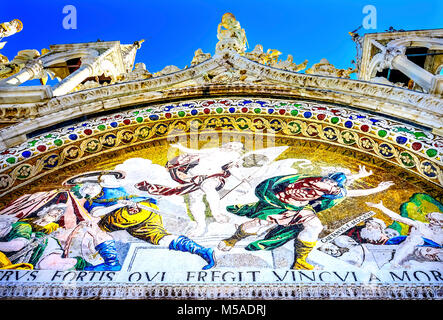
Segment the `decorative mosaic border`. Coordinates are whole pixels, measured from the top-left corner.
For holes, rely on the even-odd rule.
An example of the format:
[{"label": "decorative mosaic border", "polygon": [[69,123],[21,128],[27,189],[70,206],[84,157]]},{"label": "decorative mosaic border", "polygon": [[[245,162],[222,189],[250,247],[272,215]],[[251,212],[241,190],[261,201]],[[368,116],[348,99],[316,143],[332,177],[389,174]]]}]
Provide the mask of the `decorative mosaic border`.
[{"label": "decorative mosaic border", "polygon": [[172,286],[164,285],[129,285],[122,283],[109,285],[96,285],[90,286],[82,284],[81,286],[71,285],[52,285],[44,283],[30,285],[22,284],[18,286],[11,283],[5,283],[0,286],[0,299],[85,299],[89,298],[102,299],[128,299],[132,300],[145,299],[164,299],[173,300],[196,299],[214,299],[269,300],[311,300],[332,299],[337,300],[341,299],[352,300],[439,300],[443,299],[443,287],[438,285],[369,285],[358,284],[346,285],[342,284],[314,285],[259,285],[236,286],[222,285],[176,285]]},{"label": "decorative mosaic border", "polygon": [[289,100],[251,99],[232,98],[228,99],[204,99],[139,108],[106,116],[98,117],[37,136],[18,146],[4,150],[0,155],[0,196],[5,194],[12,188],[25,184],[40,175],[102,152],[120,149],[135,144],[195,130],[233,130],[243,132],[319,140],[368,153],[382,159],[387,160],[415,173],[436,184],[443,185],[442,168],[443,138],[421,129],[382,117],[344,107],[340,107],[324,104]]}]

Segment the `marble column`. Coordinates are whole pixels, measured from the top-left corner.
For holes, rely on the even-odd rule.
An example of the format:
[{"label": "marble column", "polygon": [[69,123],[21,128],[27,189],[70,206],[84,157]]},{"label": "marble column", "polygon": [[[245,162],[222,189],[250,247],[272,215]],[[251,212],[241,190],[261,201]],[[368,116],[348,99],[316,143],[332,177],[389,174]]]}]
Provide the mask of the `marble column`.
[{"label": "marble column", "polygon": [[82,63],[79,69],[74,72],[70,75],[54,86],[52,90],[53,92],[53,96],[60,96],[66,94],[70,92],[84,80],[89,77],[93,75],[94,71],[93,65],[89,63]]},{"label": "marble column", "polygon": [[434,76],[433,74],[422,68],[411,61],[405,56],[405,55],[401,54],[396,56],[392,59],[391,64],[392,68],[399,70],[428,92],[431,90]]},{"label": "marble column", "polygon": [[410,78],[427,92],[433,91],[435,86],[435,82],[436,80],[434,75],[416,64],[408,59],[405,53],[406,48],[402,46],[385,46],[374,40],[372,40],[371,43],[382,51],[383,55],[383,61],[378,69],[389,68],[398,70]]}]

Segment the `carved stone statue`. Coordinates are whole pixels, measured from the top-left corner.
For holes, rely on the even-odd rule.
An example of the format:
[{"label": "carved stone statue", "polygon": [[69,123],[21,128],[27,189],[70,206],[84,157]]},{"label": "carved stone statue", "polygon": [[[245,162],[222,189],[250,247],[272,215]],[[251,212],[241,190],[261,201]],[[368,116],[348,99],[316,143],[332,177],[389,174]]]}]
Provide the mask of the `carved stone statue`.
[{"label": "carved stone statue", "polygon": [[268,49],[264,59],[264,63],[265,65],[274,66],[277,64],[279,56],[281,55],[281,52],[275,49]]},{"label": "carved stone statue", "polygon": [[273,49],[268,49],[266,53],[263,50],[263,45],[257,44],[253,50],[249,52],[245,53],[245,57],[251,60],[262,64],[267,65],[278,68],[283,70],[287,70],[291,71],[298,72],[305,69],[309,60],[305,60],[302,64],[295,64],[293,61],[293,56],[288,53],[287,59],[283,61],[278,59],[281,54],[281,52],[277,50]]},{"label": "carved stone statue", "polygon": [[18,52],[16,56],[12,61],[0,64],[0,79],[4,79],[9,77],[17,73],[23,69],[27,64],[40,56],[40,54],[37,50],[33,49],[29,49],[25,50],[22,50]]},{"label": "carved stone statue", "polygon": [[244,45],[247,41],[244,29],[241,28],[239,21],[236,20],[235,16],[231,13],[225,13],[222,17],[221,23],[218,26],[217,34],[217,38],[220,40],[228,38],[237,38],[241,40]]},{"label": "carved stone statue", "polygon": [[338,69],[337,74],[338,77],[343,78],[350,78],[350,75],[353,73],[357,72],[357,70],[355,67],[354,69],[350,67],[351,68],[345,69]]},{"label": "carved stone statue", "polygon": [[133,70],[130,72],[122,74],[118,76],[117,77],[117,82],[123,82],[137,80],[141,80],[148,79],[152,77],[152,74],[146,69],[146,65],[143,63],[136,63]]},{"label": "carved stone statue", "polygon": [[170,66],[167,66],[160,71],[153,74],[154,77],[162,76],[163,75],[170,74],[175,72],[180,71],[180,67],[179,69],[178,67],[173,65],[168,65]]},{"label": "carved stone statue", "polygon": [[[0,24],[0,40],[5,37],[7,37],[19,32],[23,29],[23,25],[21,21],[17,19],[15,19],[9,22],[5,22]],[[8,63],[9,59],[5,56],[1,54],[0,55],[0,77],[1,79],[3,74],[9,74],[11,71],[13,75],[15,73],[14,70],[16,70],[17,66],[13,65],[9,66],[10,67],[3,65]],[[5,46],[6,42],[7,41],[3,42],[0,42],[0,49],[1,49]]]},{"label": "carved stone statue", "polygon": [[216,68],[204,73],[199,83],[201,84],[205,84],[209,83],[213,84],[232,83],[258,83],[264,80],[259,76],[253,74],[247,70],[243,69],[239,69],[233,68],[227,64],[225,64]]},{"label": "carved stone statue", "polygon": [[307,74],[324,75],[328,76],[332,76],[342,78],[350,78],[350,74],[351,74],[358,71],[355,69],[350,68],[346,69],[339,69],[329,63],[328,59],[323,58],[319,63],[313,65],[313,66],[304,72]]},{"label": "carved stone statue", "polygon": [[20,64],[25,64],[29,61],[34,59],[40,56],[40,52],[39,54],[38,50],[32,49],[25,49],[27,50],[22,50],[18,52],[16,56],[14,57],[13,62]]},{"label": "carved stone statue", "polygon": [[283,61],[284,60],[279,61],[275,66],[277,68],[290,71],[297,72],[304,70],[306,68],[308,61],[309,60],[306,60],[302,63],[301,64],[297,64],[293,62],[293,56],[289,54],[288,53],[287,59]]},{"label": "carved stone statue", "polygon": [[257,44],[252,51],[245,53],[245,57],[249,59],[250,60],[263,64],[264,64],[266,54],[265,54],[263,50],[263,46],[261,44]]},{"label": "carved stone statue", "polygon": [[10,62],[7,63],[4,63],[0,64],[0,79],[4,79],[19,72],[22,68],[23,67],[18,64]]},{"label": "carved stone statue", "polygon": [[195,51],[194,56],[191,62],[191,66],[196,65],[211,58],[211,54],[209,53],[203,53],[202,49],[200,48]]},{"label": "carved stone statue", "polygon": [[233,49],[240,53],[240,54],[244,54],[247,45],[247,41],[245,31],[241,27],[239,22],[232,13],[225,13],[222,17],[221,23],[218,26],[217,33],[217,37],[219,41],[217,45],[216,49],[221,50],[228,48]]},{"label": "carved stone statue", "polygon": [[3,37],[8,37],[18,32],[19,32],[23,29],[23,25],[21,21],[17,19],[15,19],[9,22],[5,22],[0,24],[0,39],[5,38]]},{"label": "carved stone statue", "polygon": [[266,53],[263,50],[263,46],[259,44],[257,44],[253,50],[251,52],[245,53],[245,57],[253,61],[266,65],[274,66],[278,63],[278,58],[281,54],[281,52],[277,50],[273,49],[268,49]]},{"label": "carved stone statue", "polygon": [[5,56],[1,54],[0,55],[0,64],[4,64],[9,62],[9,59]]}]

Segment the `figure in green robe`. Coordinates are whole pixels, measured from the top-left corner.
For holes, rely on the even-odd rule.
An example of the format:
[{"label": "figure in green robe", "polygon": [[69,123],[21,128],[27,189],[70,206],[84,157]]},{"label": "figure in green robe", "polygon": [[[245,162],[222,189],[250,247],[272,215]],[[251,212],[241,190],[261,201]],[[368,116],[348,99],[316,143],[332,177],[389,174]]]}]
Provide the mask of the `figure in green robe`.
[{"label": "figure in green robe", "polygon": [[357,179],[371,175],[373,171],[368,171],[362,166],[358,174],[347,176],[343,172],[338,172],[324,176],[290,175],[273,177],[261,182],[254,191],[258,201],[254,203],[242,205],[233,205],[227,207],[228,212],[241,216],[251,218],[251,220],[241,224],[230,238],[222,240],[218,246],[220,250],[227,251],[233,248],[238,241],[252,235],[257,235],[265,229],[269,230],[263,239],[257,240],[246,246],[245,250],[272,250],[281,246],[295,238],[295,260],[293,268],[298,269],[313,269],[313,266],[306,262],[306,258],[315,246],[323,226],[316,213],[332,208],[347,197],[365,196],[388,189],[394,183],[390,182],[382,182],[376,188],[360,190],[349,190],[345,187]]}]

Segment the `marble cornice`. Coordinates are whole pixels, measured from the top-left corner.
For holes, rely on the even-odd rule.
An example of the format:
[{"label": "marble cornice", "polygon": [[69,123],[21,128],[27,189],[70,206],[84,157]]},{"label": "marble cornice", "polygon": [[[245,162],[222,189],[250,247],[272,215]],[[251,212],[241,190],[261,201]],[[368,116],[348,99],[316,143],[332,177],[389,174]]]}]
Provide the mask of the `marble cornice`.
[{"label": "marble cornice", "polygon": [[[94,88],[47,99],[37,103],[0,105],[0,117],[10,120],[26,119],[0,132],[4,146],[11,146],[23,139],[17,137],[60,122],[99,112],[124,108],[139,104],[166,101],[170,99],[185,99],[189,98],[228,95],[283,96],[300,99],[313,100],[349,106],[386,115],[432,129],[437,134],[441,135],[443,128],[443,120],[441,116],[443,109],[443,100],[439,97],[397,87],[356,80],[324,76],[312,75],[286,71],[263,65],[247,59],[237,54],[227,52],[222,55],[218,55],[198,65],[169,74],[142,80],[137,80]],[[254,82],[230,81],[215,84],[203,81],[205,73],[218,68],[237,70],[246,70],[258,79]]]}]

